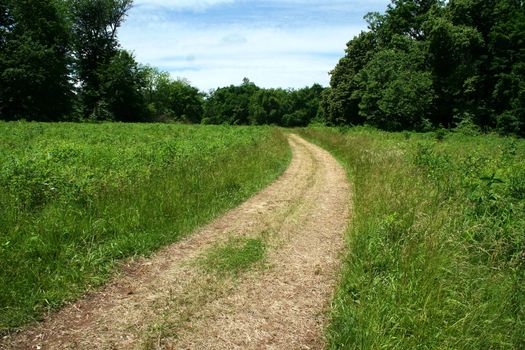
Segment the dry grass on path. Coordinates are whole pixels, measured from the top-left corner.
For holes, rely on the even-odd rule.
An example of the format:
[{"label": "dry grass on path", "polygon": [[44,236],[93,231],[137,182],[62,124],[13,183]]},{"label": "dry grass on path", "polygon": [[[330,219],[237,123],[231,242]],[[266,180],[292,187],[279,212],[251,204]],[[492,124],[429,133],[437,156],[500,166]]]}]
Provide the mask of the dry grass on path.
[{"label": "dry grass on path", "polygon": [[[132,262],[120,277],[101,291],[65,308],[38,325],[1,341],[0,348],[81,349],[257,349],[261,348],[290,349],[322,348],[326,309],[332,294],[349,211],[349,190],[344,169],[327,152],[292,134],[289,138],[293,153],[291,165],[276,182],[244,203],[182,241],[164,249],[150,259]],[[241,241],[261,243],[256,246],[257,257],[250,268],[232,273],[218,273],[202,267],[203,258],[223,246]],[[244,253],[242,245],[226,251]]]}]

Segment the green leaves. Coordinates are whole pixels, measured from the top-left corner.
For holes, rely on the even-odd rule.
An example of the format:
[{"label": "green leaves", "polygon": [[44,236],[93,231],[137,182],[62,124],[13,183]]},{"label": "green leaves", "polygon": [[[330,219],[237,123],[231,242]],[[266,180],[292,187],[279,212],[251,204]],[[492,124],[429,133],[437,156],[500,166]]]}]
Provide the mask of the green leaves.
[{"label": "green leaves", "polygon": [[47,120],[58,120],[71,111],[72,86],[70,80],[69,35],[66,20],[56,2],[52,0],[3,0],[0,5],[0,119],[16,119],[21,118]]},{"label": "green leaves", "polygon": [[203,94],[195,87],[191,86],[189,82],[181,79],[173,80],[167,72],[162,72],[152,67],[146,66],[141,69],[145,82],[142,89],[142,93],[148,106],[149,112],[154,119],[166,121],[176,121],[196,123],[200,123],[203,112]]},{"label": "green leaves", "polygon": [[245,79],[242,85],[225,87],[212,91],[205,101],[205,117],[202,123],[223,124],[245,124],[260,125],[271,124],[291,127],[300,126],[306,126],[317,118],[322,118],[323,111],[320,106],[322,93],[326,90],[318,84],[296,90],[272,89],[262,89]]},{"label": "green leaves", "polygon": [[369,23],[369,32],[361,33],[349,42],[346,54],[332,71],[331,90],[325,96],[323,103],[328,122],[334,124],[368,124],[388,130],[422,130],[422,120],[434,127],[444,126],[450,128],[468,117],[483,129],[498,127],[501,132],[525,135],[525,72],[524,64],[525,8],[523,2],[511,0],[484,1],[480,0],[456,0],[447,2],[435,0],[393,0],[384,13],[369,13],[365,18]]},{"label": "green leaves", "polygon": [[[131,113],[142,114],[144,108],[137,100],[139,96],[134,71],[137,65],[130,55],[118,50],[117,32],[132,4],[132,0],[70,0],[72,23],[73,44],[77,79],[81,84],[81,106],[83,117],[94,119],[110,119],[115,118],[121,120],[129,119]],[[118,85],[115,93],[108,97],[108,89],[114,87]],[[122,106],[129,103],[128,111]]]},{"label": "green leaves", "polygon": [[[144,98],[140,91],[144,83],[140,68],[132,55],[128,52],[124,50],[119,50],[112,58],[107,66],[101,71],[100,78],[102,84],[100,93],[102,100],[107,103],[107,108],[115,120],[122,121],[139,121],[144,119],[146,115]],[[91,119],[104,119],[94,113]]]},{"label": "green leaves", "polygon": [[359,92],[360,98],[359,113],[368,124],[387,130],[401,130],[422,127],[424,118],[429,116],[429,111],[432,105],[433,95],[432,81],[429,73],[417,71],[417,56],[397,50],[385,50],[377,53],[374,57],[358,74],[356,80],[360,88]]}]

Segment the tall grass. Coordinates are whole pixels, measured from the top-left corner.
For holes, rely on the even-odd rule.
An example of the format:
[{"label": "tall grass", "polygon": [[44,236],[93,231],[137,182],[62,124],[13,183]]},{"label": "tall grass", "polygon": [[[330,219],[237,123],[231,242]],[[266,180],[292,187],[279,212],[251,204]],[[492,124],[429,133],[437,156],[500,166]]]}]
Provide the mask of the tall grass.
[{"label": "tall grass", "polygon": [[347,168],[354,186],[354,213],[348,235],[348,252],[335,298],[329,330],[330,349],[524,349],[525,343],[525,141],[491,136],[468,136],[457,133],[445,135],[421,134],[393,134],[364,129],[347,130],[325,129],[306,129],[302,134],[332,151]]},{"label": "tall grass", "polygon": [[81,124],[0,123],[0,332],[21,326],[41,316],[44,312],[78,296],[86,290],[100,285],[110,276],[119,260],[136,255],[147,255],[163,245],[176,241],[194,229],[239,203],[273,180],[285,169],[290,157],[286,139],[276,128],[266,128],[161,125]]}]

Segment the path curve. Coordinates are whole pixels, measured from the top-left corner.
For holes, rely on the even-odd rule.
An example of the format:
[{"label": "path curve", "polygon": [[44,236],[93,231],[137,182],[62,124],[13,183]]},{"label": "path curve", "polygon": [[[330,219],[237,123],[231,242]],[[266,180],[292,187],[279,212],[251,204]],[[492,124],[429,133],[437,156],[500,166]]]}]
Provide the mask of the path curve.
[{"label": "path curve", "polygon": [[[19,333],[0,340],[0,349],[320,349],[324,347],[323,331],[329,302],[335,285],[351,198],[345,171],[329,153],[295,135],[289,135],[289,141],[293,154],[290,166],[277,181],[241,205],[179,242],[161,250],[151,258],[133,262],[111,283],[102,290],[66,307],[39,324]],[[268,251],[262,268],[257,268],[242,274],[236,278],[220,278],[196,267],[195,261],[210,248],[233,237],[260,237],[263,233]]]}]

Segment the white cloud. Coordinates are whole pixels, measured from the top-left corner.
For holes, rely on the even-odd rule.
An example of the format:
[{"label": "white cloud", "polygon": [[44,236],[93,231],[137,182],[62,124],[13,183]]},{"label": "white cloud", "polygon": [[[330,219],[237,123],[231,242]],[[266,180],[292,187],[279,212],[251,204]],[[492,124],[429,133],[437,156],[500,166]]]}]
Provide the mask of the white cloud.
[{"label": "white cloud", "polygon": [[266,87],[301,87],[315,83],[327,84],[329,79],[328,73],[344,54],[345,44],[349,39],[359,32],[360,27],[353,27],[303,28],[302,30],[292,31],[273,28],[254,28],[232,27],[194,29],[171,23],[164,26],[162,30],[155,28],[129,28],[121,33],[120,37],[123,47],[134,51],[139,62],[148,63],[170,72],[174,77],[181,76],[185,77],[202,90],[233,84],[239,84],[243,77],[248,77],[259,85]]},{"label": "white cloud", "polygon": [[172,9],[187,9],[197,11],[201,11],[213,6],[232,3],[235,1],[233,0],[135,0],[134,5],[138,7],[142,6],[153,7],[160,7]]},{"label": "white cloud", "polygon": [[[205,11],[194,16],[178,11],[179,9],[202,10],[217,5],[236,2],[232,0],[136,0],[136,6],[130,13],[119,34],[120,40],[123,47],[134,52],[139,62],[149,64],[170,72],[173,77],[186,77],[193,84],[204,91],[221,86],[240,83],[245,76],[263,87],[302,87],[316,83],[327,85],[329,81],[328,73],[344,54],[347,41],[367,27],[365,21],[331,21],[329,17],[324,21],[310,22],[296,18],[294,24],[305,22],[294,30],[290,24],[273,22],[271,17],[261,13],[249,20],[237,21],[215,20],[216,11],[211,16]],[[282,0],[280,4],[297,5],[301,9],[299,3],[314,5],[340,5],[362,7],[365,1],[350,1],[336,0],[332,2],[301,0]],[[389,0],[367,0],[376,3],[387,3]],[[265,0],[265,3],[277,3],[277,0]],[[235,17],[243,14],[233,12]],[[262,0],[250,0],[252,1],[262,3]],[[231,14],[229,7],[225,12]],[[294,11],[291,15],[298,16]]]}]

